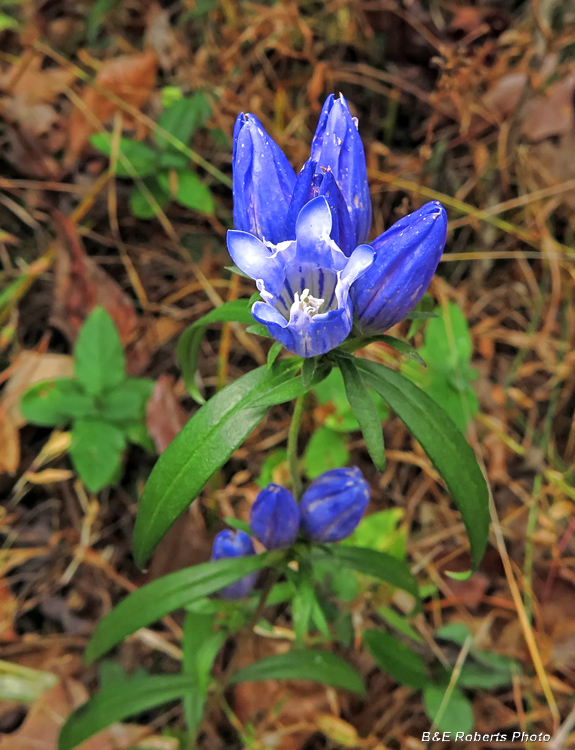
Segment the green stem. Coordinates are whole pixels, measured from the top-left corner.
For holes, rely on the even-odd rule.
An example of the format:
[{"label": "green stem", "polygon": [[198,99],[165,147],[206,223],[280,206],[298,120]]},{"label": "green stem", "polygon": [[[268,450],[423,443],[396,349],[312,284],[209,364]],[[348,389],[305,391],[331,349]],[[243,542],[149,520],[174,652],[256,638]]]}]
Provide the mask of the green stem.
[{"label": "green stem", "polygon": [[302,485],[299,473],[297,446],[300,426],[304,408],[305,398],[305,393],[297,398],[288,435],[288,444],[287,449],[288,463],[292,480],[293,490],[297,500],[300,499],[302,492]]}]

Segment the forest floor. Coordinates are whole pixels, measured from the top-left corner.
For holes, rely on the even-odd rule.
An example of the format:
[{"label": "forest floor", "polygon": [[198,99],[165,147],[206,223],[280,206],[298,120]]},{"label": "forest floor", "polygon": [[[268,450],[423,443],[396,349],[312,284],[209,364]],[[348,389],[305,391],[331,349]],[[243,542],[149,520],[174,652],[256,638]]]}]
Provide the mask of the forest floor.
[{"label": "forest floor", "polygon": [[[392,511],[386,544],[404,538],[407,557],[427,594],[423,613],[415,617],[421,655],[436,654],[453,667],[462,644],[437,641],[439,628],[464,623],[477,648],[514,660],[508,683],[470,683],[465,690],[479,733],[548,733],[551,743],[516,741],[493,746],[575,748],[575,241],[575,14],[565,2],[459,2],[412,0],[237,2],[233,0],[110,0],[91,3],[0,1],[0,518],[0,745],[7,750],[55,750],[61,722],[101,683],[142,668],[149,672],[176,672],[181,661],[181,622],[177,617],[133,635],[107,661],[86,668],[81,656],[97,622],[129,591],[168,572],[207,560],[222,517],[245,519],[263,478],[283,479],[290,404],[274,407],[157,550],[147,573],[137,570],[130,553],[138,499],[156,458],[198,407],[186,392],[176,354],[179,333],[223,301],[252,296],[253,282],[230,273],[224,233],[232,226],[231,135],[238,112],[255,112],[297,170],[304,163],[324,97],[340,90],[348,99],[365,144],[373,209],[372,238],[429,199],[442,201],[450,217],[446,250],[429,290],[445,323],[439,332],[401,322],[393,333],[430,352],[443,350],[452,370],[422,384],[458,418],[488,477],[492,494],[490,543],[480,570],[467,581],[452,580],[444,570],[468,569],[468,542],[460,517],[427,457],[393,414],[384,423],[388,468],[380,475],[370,465],[360,432],[333,427],[340,414],[336,395],[308,402],[303,424],[301,451],[314,431],[324,430],[305,460],[360,465],[373,490],[370,512]],[[421,693],[380,672],[364,649],[350,649],[352,662],[366,679],[368,700],[352,700],[323,687],[280,686],[270,702],[265,685],[237,686],[229,716],[214,711],[203,723],[199,747],[423,749],[422,734],[430,729]],[[85,319],[97,303],[109,310],[125,347],[129,374],[151,378],[156,385],[147,409],[150,449],[132,445],[124,454],[121,480],[97,493],[89,491],[69,462],[70,431],[27,423],[20,409],[20,395],[41,379],[70,376],[74,343]],[[270,343],[235,324],[211,327],[201,345],[197,386],[207,396],[266,359]],[[86,743],[86,750],[181,747],[182,712],[178,705],[136,717]],[[169,105],[203,91],[205,109],[185,135],[168,138],[158,123]],[[357,635],[369,624],[374,601],[401,609],[400,597],[366,588],[348,605]],[[163,166],[161,176],[137,165],[128,172],[118,157],[122,137],[150,146]],[[187,192],[177,184],[182,169],[196,176]],[[373,344],[370,356],[394,360],[385,345]],[[462,747],[451,739],[433,747]],[[273,653],[277,642],[267,638],[264,648]],[[492,746],[468,740],[466,747]]]}]

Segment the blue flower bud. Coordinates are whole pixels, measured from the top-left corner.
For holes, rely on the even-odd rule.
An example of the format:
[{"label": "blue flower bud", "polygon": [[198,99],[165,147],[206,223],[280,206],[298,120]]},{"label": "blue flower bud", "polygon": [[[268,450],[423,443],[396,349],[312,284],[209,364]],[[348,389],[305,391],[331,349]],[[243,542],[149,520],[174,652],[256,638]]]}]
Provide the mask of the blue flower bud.
[{"label": "blue flower bud", "polygon": [[250,511],[250,524],[256,538],[269,550],[278,549],[290,546],[295,541],[298,531],[300,519],[299,507],[291,492],[281,486],[271,483],[259,493]]},{"label": "blue flower bud", "polygon": [[234,206],[233,213],[235,229],[253,234],[261,240],[276,244],[286,239],[286,217],[296,179],[295,173],[282,151],[266,132],[258,119],[252,114],[241,114],[237,118],[234,129],[233,157],[232,161]]},{"label": "blue flower bud", "polygon": [[[253,543],[249,535],[242,531],[223,530],[217,535],[214,541],[213,549],[211,561],[229,558],[250,556],[255,554]],[[222,598],[232,600],[241,598],[245,596],[251,591],[257,580],[258,572],[248,575],[228,586],[221,589],[219,593]]]},{"label": "blue flower bud", "polygon": [[312,541],[323,542],[336,542],[348,537],[359,523],[369,501],[369,488],[358,467],[334,469],[323,474],[313,482],[303,495],[300,506],[301,520],[301,529]]},{"label": "blue flower bud", "polygon": [[346,203],[355,237],[354,246],[365,243],[369,233],[371,221],[371,208],[364,148],[358,130],[357,119],[352,117],[346,99],[341,95],[336,101],[332,93],[325,101],[311,147],[311,159],[317,163],[318,170],[331,171]]},{"label": "blue flower bud", "polygon": [[364,333],[382,333],[403,319],[417,304],[426,290],[437,267],[445,245],[447,226],[447,214],[439,202],[433,201],[398,221],[371,244],[376,253],[374,262],[364,275],[352,285],[350,294],[353,304],[355,317]]},{"label": "blue flower bud", "polygon": [[290,206],[288,211],[286,223],[287,234],[286,239],[295,239],[297,220],[302,207],[317,196],[324,196],[328,202],[329,207],[332,214],[332,225],[330,236],[348,258],[357,246],[355,234],[344,198],[331,171],[319,168],[316,163],[309,158],[300,172],[296,181]]}]

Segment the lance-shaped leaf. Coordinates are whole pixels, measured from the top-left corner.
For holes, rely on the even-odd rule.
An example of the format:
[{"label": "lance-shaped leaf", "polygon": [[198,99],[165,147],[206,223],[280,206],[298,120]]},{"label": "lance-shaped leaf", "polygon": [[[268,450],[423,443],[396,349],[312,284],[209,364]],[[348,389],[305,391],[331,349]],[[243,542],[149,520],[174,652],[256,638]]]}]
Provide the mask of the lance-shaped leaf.
[{"label": "lance-shaped leaf", "polygon": [[338,362],[343,378],[348,400],[357,419],[364,437],[367,449],[377,469],[384,471],[386,463],[382,427],[377,408],[359,372],[353,359],[340,358]]},{"label": "lance-shaped leaf", "polygon": [[179,698],[198,690],[195,676],[188,674],[170,675],[146,677],[138,676],[103,690],[96,694],[72,713],[62,728],[58,743],[58,750],[73,750],[90,737],[113,723],[154,707]]},{"label": "lance-shaped leaf", "polygon": [[215,592],[249,574],[257,571],[279,559],[282,553],[265,553],[260,555],[241,558],[233,558],[208,562],[172,573],[134,591],[116,606],[98,625],[85,651],[85,660],[90,663],[104,654],[132,633],[157,621],[171,612],[184,607]]},{"label": "lance-shaped leaf", "polygon": [[359,674],[346,662],[336,655],[326,651],[299,649],[287,653],[274,655],[253,663],[235,672],[230,679],[230,685],[245,682],[283,679],[294,680],[309,680],[339,688],[343,688],[361,695],[365,695],[365,688]]},{"label": "lance-shaped leaf", "polygon": [[313,551],[314,559],[325,561],[332,561],[335,566],[350,568],[362,574],[375,577],[407,592],[419,602],[419,595],[417,582],[406,563],[386,553],[367,548],[343,545],[326,545],[322,547],[315,547]]},{"label": "lance-shaped leaf", "polygon": [[446,483],[460,511],[468,535],[473,566],[477,568],[484,554],[488,539],[489,527],[489,505],[487,484],[473,451],[462,434],[445,411],[424,392],[402,375],[380,364],[365,360],[357,360],[357,367],[362,373],[365,381],[379,393],[407,426],[419,442]]},{"label": "lance-shaped leaf", "polygon": [[204,403],[205,399],[201,395],[196,387],[194,378],[202,339],[208,326],[213,323],[222,322],[237,322],[249,324],[254,322],[250,309],[249,299],[241,299],[228,302],[211,311],[188,327],[181,335],[178,342],[177,354],[186,386],[193,398],[199,403]]},{"label": "lance-shaped leaf", "polygon": [[270,404],[268,397],[276,404],[298,396],[304,392],[300,377],[293,378],[301,360],[293,358],[278,363],[270,370],[265,365],[245,375],[219,392],[196,412],[160,457],[149,478],[141,499],[134,534],[134,556],[138,565],[142,566],[175,520],[190,504],[200,492],[207,481],[227,460],[265,415]]}]

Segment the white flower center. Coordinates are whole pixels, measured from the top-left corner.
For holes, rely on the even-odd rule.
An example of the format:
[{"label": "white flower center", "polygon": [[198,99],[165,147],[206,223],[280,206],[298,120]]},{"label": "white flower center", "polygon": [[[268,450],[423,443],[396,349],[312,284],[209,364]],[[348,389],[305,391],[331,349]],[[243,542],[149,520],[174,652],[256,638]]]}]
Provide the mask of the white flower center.
[{"label": "white flower center", "polygon": [[312,317],[318,313],[320,308],[325,300],[323,299],[313,297],[310,293],[310,289],[305,289],[300,294],[296,292],[294,295],[294,301],[291,308],[291,313],[298,311],[301,311]]}]

